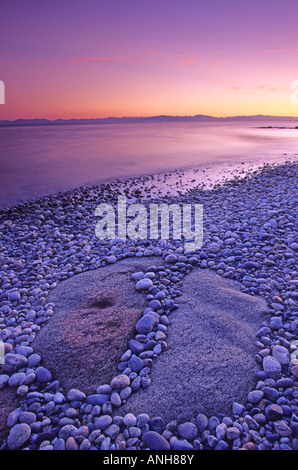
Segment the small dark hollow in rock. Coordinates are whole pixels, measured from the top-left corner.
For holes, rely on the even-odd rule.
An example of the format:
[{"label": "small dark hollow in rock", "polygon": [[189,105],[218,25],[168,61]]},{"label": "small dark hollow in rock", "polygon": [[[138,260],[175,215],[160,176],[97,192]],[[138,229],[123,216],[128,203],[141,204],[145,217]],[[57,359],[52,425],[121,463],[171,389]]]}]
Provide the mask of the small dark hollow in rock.
[{"label": "small dark hollow in rock", "polygon": [[114,305],[114,301],[110,298],[102,298],[98,299],[95,299],[93,303],[92,304],[93,307],[96,307],[102,309],[108,308],[113,306]]}]

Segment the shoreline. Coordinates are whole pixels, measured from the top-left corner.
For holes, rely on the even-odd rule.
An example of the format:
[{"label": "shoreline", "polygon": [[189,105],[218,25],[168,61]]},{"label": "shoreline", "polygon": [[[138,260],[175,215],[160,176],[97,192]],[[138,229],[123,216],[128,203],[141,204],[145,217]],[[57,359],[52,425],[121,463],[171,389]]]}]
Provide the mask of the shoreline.
[{"label": "shoreline", "polygon": [[147,197],[164,197],[180,195],[193,189],[205,189],[207,190],[226,183],[232,179],[241,179],[260,171],[264,168],[269,166],[273,168],[285,164],[298,162],[298,154],[286,154],[279,156],[279,160],[275,162],[275,158],[269,159],[267,155],[265,160],[260,163],[254,161],[226,162],[184,166],[173,169],[166,169],[157,172],[141,174],[129,177],[111,178],[95,183],[76,186],[30,198],[7,206],[0,209],[0,216],[7,211],[16,210],[20,209],[35,203],[40,205],[49,198],[66,197],[79,190],[88,191],[100,190],[110,186],[112,190],[121,188],[122,191],[135,185],[137,189],[145,191]]},{"label": "shoreline", "polygon": [[[201,186],[188,189],[185,193],[167,194],[162,196],[164,201],[194,202],[205,203],[204,242],[202,249],[197,252],[186,253],[180,241],[147,240],[139,242],[131,240],[126,244],[118,240],[105,245],[94,238],[94,209],[100,193],[104,200],[115,199],[118,193],[117,182],[78,188],[3,210],[0,215],[11,217],[0,224],[3,231],[1,317],[2,337],[12,351],[22,351],[19,367],[10,364],[11,369],[1,376],[1,393],[16,386],[24,415],[10,412],[10,438],[0,448],[14,448],[13,435],[23,427],[23,441],[17,448],[41,448],[55,449],[60,447],[91,448],[106,450],[119,449],[120,435],[123,448],[134,450],[159,446],[169,449],[235,449],[244,448],[292,450],[298,448],[298,369],[290,360],[292,342],[298,340],[297,269],[297,229],[295,233],[296,188],[298,175],[296,162],[272,165],[264,164],[241,177],[237,174],[231,179],[206,190]],[[87,424],[87,405],[93,409],[95,405],[79,391],[63,395],[49,370],[38,372],[42,357],[33,365],[34,349],[30,346],[39,330],[54,315],[54,306],[47,303],[48,295],[60,282],[80,273],[100,268],[128,257],[128,252],[137,257],[157,255],[164,259],[173,254],[176,259],[168,263],[169,276],[175,272],[181,274],[181,281],[193,269],[211,269],[224,278],[239,280],[246,294],[263,296],[269,307],[270,318],[256,334],[259,350],[256,360],[262,369],[256,378],[256,388],[250,392],[246,403],[233,403],[231,415],[222,417],[200,415],[193,417],[192,421],[174,427],[165,422],[163,432],[159,432],[149,419],[141,425],[139,416],[121,421],[115,408],[102,404],[99,416],[110,422],[107,428],[96,428],[98,423],[93,416],[85,439],[78,439],[78,431],[64,429],[68,425],[53,418],[61,413],[63,405],[76,403],[79,423],[74,420],[72,426],[77,429]],[[31,418],[33,397],[43,411],[29,424],[25,421]],[[133,178],[126,180],[132,183],[130,195],[136,199],[141,197],[139,188],[133,188]],[[111,400],[112,391],[117,394],[123,387],[118,384],[104,391]],[[51,414],[47,416],[46,403],[53,403]],[[162,305],[165,317],[173,310]],[[139,429],[133,438],[130,433],[130,427]],[[186,258],[180,266],[177,258],[178,254]],[[155,361],[162,352],[161,347],[155,351]],[[90,437],[96,430],[100,431],[94,441]],[[126,380],[126,386],[130,387],[131,380],[128,373]],[[169,278],[176,293],[175,281]]]}]

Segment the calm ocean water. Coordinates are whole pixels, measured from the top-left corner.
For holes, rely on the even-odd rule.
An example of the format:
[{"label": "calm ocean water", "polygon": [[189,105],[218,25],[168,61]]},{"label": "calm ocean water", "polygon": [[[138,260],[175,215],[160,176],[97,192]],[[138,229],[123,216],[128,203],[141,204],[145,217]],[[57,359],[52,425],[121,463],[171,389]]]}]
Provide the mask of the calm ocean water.
[{"label": "calm ocean water", "polygon": [[264,162],[281,162],[285,159],[298,158],[298,129],[263,129],[259,126],[284,126],[295,127],[298,122],[264,123],[247,121],[239,123],[196,123],[192,122],[176,123],[156,123],[80,125],[5,127],[0,128],[0,209],[22,202],[82,185],[90,185],[110,180],[192,167],[212,169],[214,175],[219,173],[224,169],[231,169],[240,164],[260,165]]}]

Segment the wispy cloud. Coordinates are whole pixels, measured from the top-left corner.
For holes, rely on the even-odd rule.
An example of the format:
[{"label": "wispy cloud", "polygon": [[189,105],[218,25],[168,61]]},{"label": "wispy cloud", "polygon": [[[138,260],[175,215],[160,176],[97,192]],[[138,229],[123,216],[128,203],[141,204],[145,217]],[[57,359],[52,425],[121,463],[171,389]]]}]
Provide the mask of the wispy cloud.
[{"label": "wispy cloud", "polygon": [[227,51],[216,51],[215,54],[218,55],[225,55],[254,54],[272,54],[285,53],[289,53],[298,52],[298,48],[282,48],[278,49],[259,49],[245,50],[237,51],[233,50]]},{"label": "wispy cloud", "polygon": [[274,86],[264,83],[266,84],[262,84],[255,86],[246,86],[232,85],[225,87],[228,89],[232,90],[241,94],[256,94],[261,91],[268,92],[279,92],[284,91],[283,87]]},{"label": "wispy cloud", "polygon": [[238,91],[244,88],[241,86],[227,86],[228,89],[231,89],[235,91]]},{"label": "wispy cloud", "polygon": [[280,88],[266,84],[262,84],[257,87],[258,90],[272,91],[273,92],[280,91]]},{"label": "wispy cloud", "polygon": [[191,64],[197,62],[197,58],[196,58],[194,53],[186,53],[182,54],[161,54],[137,55],[109,56],[87,57],[80,57],[49,59],[40,60],[33,63],[44,64],[58,64],[71,63],[76,64],[92,62],[102,62],[121,63],[145,65],[171,66],[175,66]]},{"label": "wispy cloud", "polygon": [[84,62],[116,62],[120,61],[124,59],[124,57],[104,56],[100,56],[102,57],[83,57],[71,58],[53,59],[49,59],[37,61],[37,63],[42,64],[71,63],[78,64]]}]

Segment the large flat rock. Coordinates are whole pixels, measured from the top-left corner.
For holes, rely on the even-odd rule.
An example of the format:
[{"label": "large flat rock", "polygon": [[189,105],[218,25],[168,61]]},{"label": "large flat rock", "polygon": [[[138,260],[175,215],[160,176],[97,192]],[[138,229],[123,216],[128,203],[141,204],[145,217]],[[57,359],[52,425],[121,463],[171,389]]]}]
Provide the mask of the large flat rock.
[{"label": "large flat rock", "polygon": [[145,295],[136,291],[134,282],[130,280],[132,272],[142,271],[156,262],[160,263],[160,258],[148,257],[146,258],[130,258],[96,270],[76,275],[69,279],[61,282],[49,296],[49,301],[55,304],[54,314],[51,318],[41,329],[33,343],[34,350],[40,353],[44,364],[52,373],[55,379],[59,380],[64,390],[67,391],[72,388],[78,388],[86,393],[93,393],[99,385],[109,382],[117,373],[117,366],[128,345],[128,341],[135,335],[135,326],[147,304]]},{"label": "large flat rock", "polygon": [[242,293],[238,282],[225,279],[211,271],[195,269],[183,281],[182,296],[175,300],[181,305],[170,317],[171,321],[168,331],[168,349],[159,356],[153,364],[151,375],[151,386],[147,389],[143,389],[131,396],[127,403],[118,410],[124,413],[131,412],[136,414],[145,412],[152,416],[162,416],[166,421],[190,419],[200,413],[204,413],[210,416],[219,413],[229,414],[233,401],[245,403],[248,392],[254,388],[255,377],[258,367],[254,359],[257,348],[254,344],[256,340],[256,333],[264,319],[266,304],[264,300]]},{"label": "large flat rock", "polygon": [[[245,403],[248,392],[254,388],[258,367],[254,359],[257,349],[255,345],[256,333],[264,319],[266,304],[264,300],[243,293],[238,282],[223,278],[209,270],[195,269],[183,279],[182,296],[174,300],[180,307],[171,314],[167,340],[168,349],[154,359],[151,371],[151,385],[131,395],[125,404],[118,409],[117,413],[147,413],[151,416],[162,416],[166,421],[190,419],[200,412],[210,415],[221,413],[228,414],[234,401]],[[100,384],[109,383],[118,372],[117,367],[122,355],[128,346],[128,342],[136,333],[135,326],[147,304],[146,296],[136,291],[135,284],[131,279],[131,273],[138,271],[145,271],[148,266],[162,264],[161,258],[132,258],[92,271],[80,274],[60,283],[51,294],[49,301],[55,302],[55,313],[38,334],[33,344],[35,350],[41,354],[44,364],[60,382],[65,391],[76,387],[87,393],[93,393]]]}]

